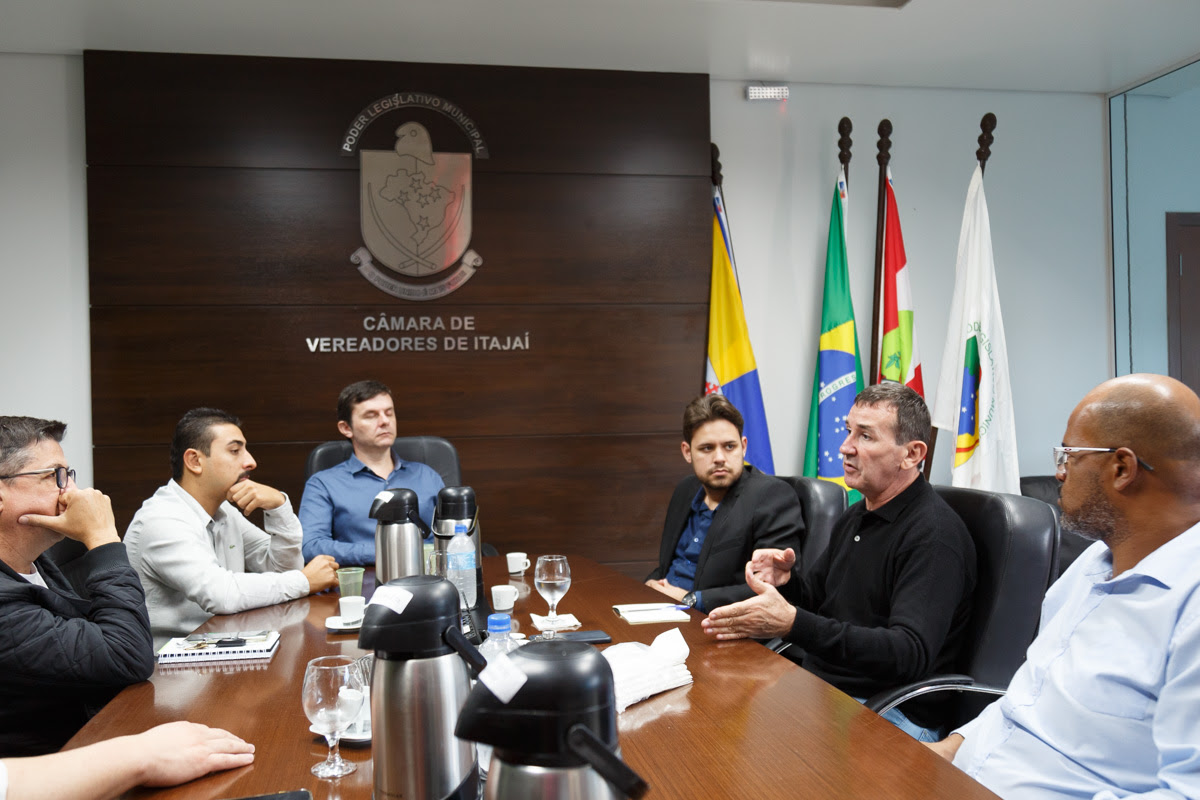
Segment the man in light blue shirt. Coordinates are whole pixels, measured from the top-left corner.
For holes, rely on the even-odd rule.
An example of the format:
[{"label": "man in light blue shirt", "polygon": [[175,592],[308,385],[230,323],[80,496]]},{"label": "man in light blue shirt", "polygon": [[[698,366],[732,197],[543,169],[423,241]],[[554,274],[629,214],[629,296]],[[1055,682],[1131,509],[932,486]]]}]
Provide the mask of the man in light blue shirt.
[{"label": "man in light blue shirt", "polygon": [[1097,540],[1046,593],[1040,631],[1004,695],[977,718],[932,747],[1003,798],[1200,798],[1200,397],[1180,382],[1157,375],[1130,375],[1106,382],[1089,393],[1071,415],[1061,448],[1055,448],[1057,476],[1062,483],[1062,525]]},{"label": "man in light blue shirt", "polygon": [[347,461],[312,475],[306,484],[298,515],[303,529],[303,552],[306,560],[321,554],[331,555],[342,565],[368,565],[375,563],[374,522],[368,515],[373,499],[381,490],[397,488],[412,489],[418,496],[421,518],[430,526],[438,492],[445,484],[435,469],[421,463],[402,460],[391,450],[397,436],[394,403],[389,387],[377,381],[360,381],[343,389],[337,402],[338,431],[352,442],[354,452]]}]

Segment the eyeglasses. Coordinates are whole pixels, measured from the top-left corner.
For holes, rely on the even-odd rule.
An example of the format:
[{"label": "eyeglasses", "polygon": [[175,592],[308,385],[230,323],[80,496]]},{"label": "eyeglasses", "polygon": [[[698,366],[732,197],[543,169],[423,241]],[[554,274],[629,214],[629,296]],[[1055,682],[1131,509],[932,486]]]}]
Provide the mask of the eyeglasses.
[{"label": "eyeglasses", "polygon": [[[1056,446],[1052,448],[1057,475],[1065,471],[1069,455],[1079,453],[1115,453],[1119,448],[1113,448]],[[1145,470],[1153,472],[1154,468],[1135,455],[1136,462]]]},{"label": "eyeglasses", "polygon": [[52,473],[54,474],[57,486],[60,490],[68,488],[69,481],[76,479],[76,470],[63,466],[59,466],[4,476],[0,476],[0,480],[6,480],[26,476],[40,475]]}]

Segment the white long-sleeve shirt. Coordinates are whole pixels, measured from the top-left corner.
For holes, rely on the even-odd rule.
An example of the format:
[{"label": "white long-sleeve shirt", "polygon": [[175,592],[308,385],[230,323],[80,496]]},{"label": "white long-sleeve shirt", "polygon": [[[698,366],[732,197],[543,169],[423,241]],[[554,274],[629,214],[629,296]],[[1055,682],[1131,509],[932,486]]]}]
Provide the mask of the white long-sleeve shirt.
[{"label": "white long-sleeve shirt", "polygon": [[212,518],[195,499],[172,479],[143,504],[131,522],[124,539],[130,562],[137,571],[144,587],[156,649],[170,637],[186,635],[215,614],[230,614],[302,597],[309,593],[309,582],[303,574],[302,529],[288,499],[277,509],[265,511],[266,532],[253,524],[232,503],[224,502]]}]

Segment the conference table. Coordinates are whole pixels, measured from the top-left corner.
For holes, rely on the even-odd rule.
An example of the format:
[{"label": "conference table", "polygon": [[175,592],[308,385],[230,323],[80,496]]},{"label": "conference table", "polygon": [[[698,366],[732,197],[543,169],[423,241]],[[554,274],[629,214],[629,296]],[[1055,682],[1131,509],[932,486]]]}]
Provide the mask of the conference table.
[{"label": "conference table", "polygon": [[[969,800],[996,796],[845,694],[754,641],[715,642],[701,631],[701,612],[691,611],[689,622],[633,625],[614,615],[612,604],[663,601],[663,595],[593,560],[569,556],[573,584],[559,606],[560,613],[574,613],[586,630],[603,629],[615,642],[649,642],[677,625],[691,650],[686,663],[695,681],[633,705],[618,716],[620,743],[625,760],[650,783],[648,798],[907,798]],[[337,780],[319,780],[308,770],[327,755],[325,740],[311,734],[299,697],[306,662],[330,654],[362,655],[355,634],[326,632],[325,619],[336,614],[338,594],[334,591],[267,608],[212,619],[197,631],[226,631],[268,628],[281,631],[280,646],[268,664],[160,665],[150,680],[124,689],[67,744],[69,748],[140,731],[164,722],[185,719],[231,730],[257,746],[253,765],[205,777],[176,788],[134,790],[125,796],[161,800],[222,800],[307,787],[316,800],[368,800],[372,794],[371,746],[342,745],[343,757],[358,764],[357,772]],[[509,577],[503,558],[484,558],[485,586],[508,582],[519,590],[513,616],[521,632],[533,633],[530,612],[545,614],[548,607],[533,588],[532,569],[520,577]],[[370,570],[363,591],[375,589]]]}]

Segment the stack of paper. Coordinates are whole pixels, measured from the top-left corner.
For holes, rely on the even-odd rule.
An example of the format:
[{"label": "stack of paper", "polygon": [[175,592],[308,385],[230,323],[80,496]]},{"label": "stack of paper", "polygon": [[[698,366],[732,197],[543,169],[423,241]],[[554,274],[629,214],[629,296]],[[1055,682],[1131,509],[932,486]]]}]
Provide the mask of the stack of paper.
[{"label": "stack of paper", "polygon": [[679,629],[676,628],[659,635],[650,646],[634,642],[612,645],[603,651],[603,655],[609,662],[614,674],[615,700],[618,712],[639,701],[669,689],[691,683],[693,679],[685,663],[690,650]]},{"label": "stack of paper", "polygon": [[613,605],[614,612],[630,624],[638,624],[672,622],[687,622],[690,618],[685,606],[672,603],[640,603]]}]

